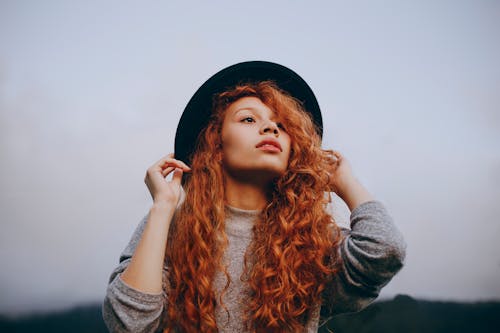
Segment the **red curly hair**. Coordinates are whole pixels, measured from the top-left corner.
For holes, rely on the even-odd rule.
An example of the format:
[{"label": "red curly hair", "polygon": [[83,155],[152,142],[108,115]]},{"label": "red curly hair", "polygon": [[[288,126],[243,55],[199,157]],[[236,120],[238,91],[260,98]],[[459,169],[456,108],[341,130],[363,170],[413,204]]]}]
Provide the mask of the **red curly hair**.
[{"label": "red curly hair", "polygon": [[336,250],[341,238],[339,229],[325,210],[325,206],[330,199],[325,193],[329,191],[329,171],[334,163],[333,152],[321,149],[321,140],[309,114],[303,110],[301,103],[279,88],[271,81],[242,84],[215,97],[212,117],[207,126],[200,134],[191,165],[192,171],[184,176],[186,197],[170,230],[171,240],[166,250],[169,272],[166,278],[168,287],[166,326],[165,332],[179,331],[194,332],[218,332],[215,314],[218,299],[222,302],[222,296],[216,294],[212,288],[212,282],[217,271],[223,271],[228,281],[223,292],[228,289],[230,277],[222,262],[222,255],[229,242],[225,233],[225,188],[221,144],[221,131],[225,111],[230,104],[243,97],[250,96],[258,97],[261,101],[277,113],[291,139],[291,149],[287,171],[273,181],[269,189],[269,203],[263,210],[253,228],[254,236],[245,256],[245,267],[243,278],[250,288],[250,294],[244,319],[248,330],[254,332],[302,332],[312,310],[321,302],[321,294],[330,278],[335,274]]}]

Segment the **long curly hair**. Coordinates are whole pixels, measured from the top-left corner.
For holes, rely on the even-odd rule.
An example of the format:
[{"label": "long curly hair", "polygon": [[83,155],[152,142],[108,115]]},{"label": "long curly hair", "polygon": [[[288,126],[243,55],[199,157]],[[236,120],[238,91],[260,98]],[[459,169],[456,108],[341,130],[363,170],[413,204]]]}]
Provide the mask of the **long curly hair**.
[{"label": "long curly hair", "polygon": [[184,176],[185,199],[171,227],[166,253],[168,268],[167,284],[168,288],[165,332],[179,331],[194,332],[218,332],[215,309],[219,300],[222,305],[222,297],[211,288],[216,271],[222,271],[228,279],[222,294],[228,289],[230,277],[221,260],[228,241],[225,231],[225,184],[222,160],[221,132],[225,111],[230,104],[243,97],[255,96],[277,113],[291,139],[291,149],[287,170],[270,184],[268,192],[269,203],[262,211],[253,228],[253,237],[245,256],[245,268],[242,278],[250,289],[244,321],[248,330],[252,332],[302,332],[314,308],[322,301],[321,294],[329,280],[335,274],[336,250],[342,236],[332,217],[324,210],[329,198],[330,169],[334,163],[332,151],[321,149],[321,141],[314,123],[299,101],[280,89],[271,81],[258,82],[241,84],[216,96],[214,100],[212,116],[207,126],[200,134],[191,165],[192,171]]}]

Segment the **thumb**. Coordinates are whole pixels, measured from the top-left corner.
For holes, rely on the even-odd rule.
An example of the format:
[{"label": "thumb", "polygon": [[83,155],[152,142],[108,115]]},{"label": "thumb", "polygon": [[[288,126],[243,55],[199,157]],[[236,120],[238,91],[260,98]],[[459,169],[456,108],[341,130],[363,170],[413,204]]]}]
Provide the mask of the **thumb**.
[{"label": "thumb", "polygon": [[182,169],[178,168],[175,168],[172,178],[172,182],[175,184],[180,186],[183,173]]}]

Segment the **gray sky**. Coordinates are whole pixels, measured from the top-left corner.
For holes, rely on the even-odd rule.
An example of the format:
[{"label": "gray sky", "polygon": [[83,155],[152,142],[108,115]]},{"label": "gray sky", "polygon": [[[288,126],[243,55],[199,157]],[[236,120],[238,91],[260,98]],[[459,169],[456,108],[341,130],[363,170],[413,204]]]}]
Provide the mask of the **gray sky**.
[{"label": "gray sky", "polygon": [[384,202],[407,239],[408,249],[406,266],[382,292],[382,298],[401,293],[428,299],[467,300],[500,299],[500,202],[500,1],[368,1],[364,2],[302,1],[255,1],[239,4],[235,1],[143,1],[0,1],[0,209],[2,213],[0,240],[0,314],[54,309],[103,299],[109,275],[138,222],[147,212],[152,200],[143,181],[146,169],[161,156],[173,151],[175,129],[182,110],[195,90],[211,75],[226,66],[245,60],[275,61],[296,70],[312,87],[322,108],[325,126],[324,147],[340,150],[351,163],[356,175],[377,198]]}]

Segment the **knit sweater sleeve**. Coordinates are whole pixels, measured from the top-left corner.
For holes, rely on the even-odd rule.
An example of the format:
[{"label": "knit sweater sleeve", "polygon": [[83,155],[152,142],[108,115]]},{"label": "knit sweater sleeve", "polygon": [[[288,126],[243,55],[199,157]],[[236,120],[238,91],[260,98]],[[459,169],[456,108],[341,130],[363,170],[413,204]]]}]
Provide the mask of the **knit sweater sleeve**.
[{"label": "knit sweater sleeve", "polygon": [[118,266],[113,271],[110,276],[106,294],[102,308],[103,319],[109,331],[113,333],[132,332],[141,333],[154,332],[158,329],[166,295],[165,292],[158,294],[151,294],[142,292],[127,285],[121,278],[121,274],[129,264],[132,256],[141,237],[149,215],[148,213],[141,221],[136,229],[124,251],[121,253]]},{"label": "knit sweater sleeve", "polygon": [[352,211],[350,217],[350,229],[342,228],[342,240],[338,248],[338,258],[336,263],[338,270],[324,292],[324,301],[321,313],[324,318],[342,313],[359,311],[371,303],[379,294],[381,290],[403,266],[406,253],[406,244],[401,233],[397,228],[384,205],[379,201],[373,200],[361,204]]}]

